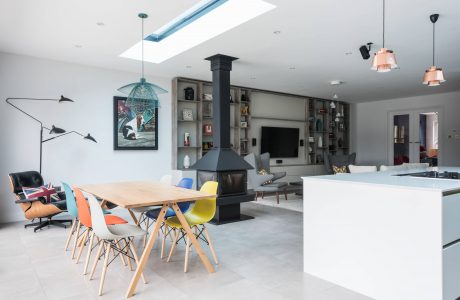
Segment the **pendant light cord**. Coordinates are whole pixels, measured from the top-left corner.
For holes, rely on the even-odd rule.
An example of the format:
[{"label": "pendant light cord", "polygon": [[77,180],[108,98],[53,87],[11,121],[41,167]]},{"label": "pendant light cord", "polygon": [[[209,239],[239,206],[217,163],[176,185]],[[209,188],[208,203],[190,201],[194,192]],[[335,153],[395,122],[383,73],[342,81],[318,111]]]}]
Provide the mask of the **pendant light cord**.
[{"label": "pendant light cord", "polygon": [[144,78],[144,18],[142,18],[142,34],[141,38],[142,42],[142,78]]},{"label": "pendant light cord", "polygon": [[435,66],[435,23],[433,23],[433,55],[432,59],[433,63],[433,66]]},{"label": "pendant light cord", "polygon": [[381,48],[385,48],[385,0],[383,0],[383,47]]}]

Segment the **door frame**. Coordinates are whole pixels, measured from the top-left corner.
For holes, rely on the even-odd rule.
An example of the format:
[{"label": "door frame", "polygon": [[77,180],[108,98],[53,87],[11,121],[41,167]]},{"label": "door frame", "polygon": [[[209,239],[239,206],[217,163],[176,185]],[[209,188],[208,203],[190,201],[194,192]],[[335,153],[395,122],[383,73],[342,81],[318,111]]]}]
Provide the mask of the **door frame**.
[{"label": "door frame", "polygon": [[[387,161],[388,165],[394,165],[394,142],[393,138],[394,116],[397,115],[409,114],[409,138],[411,143],[413,143],[414,139],[413,135],[415,130],[414,125],[415,124],[414,117],[419,115],[423,113],[434,112],[438,112],[438,166],[442,166],[442,161],[444,149],[443,133],[444,115],[443,106],[435,106],[431,107],[411,109],[404,109],[398,110],[388,111],[387,128]],[[409,149],[410,156],[412,156],[413,149]],[[417,139],[419,139],[418,132],[417,133]],[[414,158],[410,157],[410,160]],[[417,116],[417,120],[419,120]]]}]

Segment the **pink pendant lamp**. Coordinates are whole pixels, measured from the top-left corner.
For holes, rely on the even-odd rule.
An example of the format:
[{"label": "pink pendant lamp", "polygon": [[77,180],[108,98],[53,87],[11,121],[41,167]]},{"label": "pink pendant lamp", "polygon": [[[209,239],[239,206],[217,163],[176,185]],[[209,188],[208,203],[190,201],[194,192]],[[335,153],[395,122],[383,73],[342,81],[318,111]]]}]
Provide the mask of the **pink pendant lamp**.
[{"label": "pink pendant lamp", "polygon": [[433,61],[432,65],[429,69],[425,71],[424,79],[423,80],[423,84],[430,86],[439,86],[441,83],[446,81],[444,78],[443,72],[441,68],[437,68],[435,65],[435,24],[439,17],[439,14],[432,14],[431,16],[430,14],[430,19],[433,25],[433,56],[432,61]]},{"label": "pink pendant lamp", "polygon": [[371,70],[375,70],[380,73],[384,72],[388,72],[393,69],[397,68],[397,64],[396,60],[395,55],[392,50],[385,48],[385,0],[383,0],[383,46],[378,52],[374,54],[373,64],[372,65]]}]

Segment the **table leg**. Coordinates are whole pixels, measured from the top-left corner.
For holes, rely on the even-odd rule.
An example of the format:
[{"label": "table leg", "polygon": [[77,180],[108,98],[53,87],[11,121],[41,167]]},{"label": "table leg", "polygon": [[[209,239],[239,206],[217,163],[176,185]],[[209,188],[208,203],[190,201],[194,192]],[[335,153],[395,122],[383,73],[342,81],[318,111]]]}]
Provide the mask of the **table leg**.
[{"label": "table leg", "polygon": [[140,226],[139,222],[134,213],[133,213],[129,208],[128,211],[132,218],[135,224],[135,225]]},{"label": "table leg", "polygon": [[138,262],[136,270],[128,288],[126,296],[128,298],[133,296],[136,287],[144,268],[146,264],[159,232],[161,225],[164,221],[164,217],[166,213],[168,206],[167,204],[164,204],[160,212],[156,221],[154,229],[148,240],[146,247],[145,247],[139,262]]},{"label": "table leg", "polygon": [[181,223],[181,224],[183,228],[187,234],[196,250],[196,251],[205,267],[209,273],[214,273],[215,271],[211,263],[204,252],[201,246],[197,240],[189,225],[176,202],[172,204],[173,209],[175,212],[177,217]]}]

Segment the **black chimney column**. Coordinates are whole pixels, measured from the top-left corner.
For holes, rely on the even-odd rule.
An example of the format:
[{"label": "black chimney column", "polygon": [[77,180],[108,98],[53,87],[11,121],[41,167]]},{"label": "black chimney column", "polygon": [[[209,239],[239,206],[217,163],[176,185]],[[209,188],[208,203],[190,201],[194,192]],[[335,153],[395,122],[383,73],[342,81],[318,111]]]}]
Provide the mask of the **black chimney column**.
[{"label": "black chimney column", "polygon": [[205,59],[211,61],[211,65],[213,88],[213,135],[213,148],[224,148],[231,149],[230,142],[230,72],[232,69],[232,62],[238,58],[217,54]]}]

